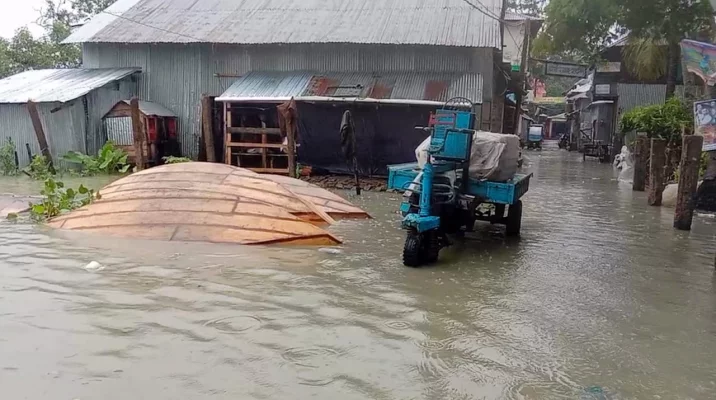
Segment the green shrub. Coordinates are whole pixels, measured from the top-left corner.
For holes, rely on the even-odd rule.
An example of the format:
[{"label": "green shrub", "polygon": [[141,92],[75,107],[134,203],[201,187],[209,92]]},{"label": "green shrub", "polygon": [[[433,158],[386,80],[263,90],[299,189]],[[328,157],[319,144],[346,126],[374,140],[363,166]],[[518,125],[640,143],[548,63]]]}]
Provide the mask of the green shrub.
[{"label": "green shrub", "polygon": [[[66,189],[63,182],[57,182],[52,177],[45,180],[44,188],[40,194],[44,197],[40,203],[31,203],[31,217],[36,221],[41,222],[89,204],[94,200],[95,194],[93,190],[88,189],[82,185],[76,190],[69,188]],[[96,197],[99,198],[99,193]]]},{"label": "green shrub", "polygon": [[677,98],[671,98],[664,104],[639,107],[633,109],[623,115],[620,122],[620,126],[621,132],[646,132],[650,138],[660,138],[665,139],[672,143],[680,143],[682,131],[684,128],[689,131],[693,129],[693,113],[685,103]]},{"label": "green shrub", "polygon": [[16,175],[18,172],[18,167],[15,160],[16,147],[11,138],[7,138],[7,141],[0,148],[0,170],[3,175],[10,176]]},{"label": "green shrub", "polygon": [[46,180],[54,175],[47,159],[42,155],[36,155],[32,160],[29,166],[22,170],[25,173],[33,179],[38,180]]},{"label": "green shrub", "polygon": [[130,167],[127,161],[128,154],[120,148],[117,148],[113,142],[109,141],[99,151],[97,156],[90,156],[76,151],[72,151],[63,156],[63,160],[71,163],[81,165],[82,169],[79,175],[86,176],[92,176],[100,174],[126,173]]}]

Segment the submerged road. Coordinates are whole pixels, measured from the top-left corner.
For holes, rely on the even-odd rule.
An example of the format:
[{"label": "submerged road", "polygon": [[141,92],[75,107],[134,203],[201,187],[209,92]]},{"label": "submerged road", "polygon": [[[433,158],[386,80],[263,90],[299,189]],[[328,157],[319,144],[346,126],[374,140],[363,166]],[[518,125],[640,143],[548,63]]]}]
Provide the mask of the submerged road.
[{"label": "submerged road", "polygon": [[527,152],[527,167],[537,176],[526,199],[522,241],[506,242],[501,233],[488,226],[442,254],[438,266],[419,270],[402,267],[400,257],[404,234],[398,228],[398,196],[372,192],[355,201],[375,215],[372,222],[341,222],[333,230],[347,242],[341,249],[290,249],[144,243],[61,234],[23,223],[0,222],[0,387],[6,399],[424,399],[707,399],[716,394],[716,281],[713,268],[715,223],[698,217],[692,233],[672,230],[673,210],[647,207],[645,196],[616,181],[611,167],[561,151]]}]

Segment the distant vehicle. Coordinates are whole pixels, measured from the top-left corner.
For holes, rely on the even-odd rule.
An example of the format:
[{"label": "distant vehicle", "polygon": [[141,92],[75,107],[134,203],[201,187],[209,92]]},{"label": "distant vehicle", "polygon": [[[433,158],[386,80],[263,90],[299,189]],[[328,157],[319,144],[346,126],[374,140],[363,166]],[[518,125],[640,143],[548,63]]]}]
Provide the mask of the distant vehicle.
[{"label": "distant vehicle", "polygon": [[532,125],[529,127],[526,147],[529,149],[540,149],[542,148],[544,125]]}]

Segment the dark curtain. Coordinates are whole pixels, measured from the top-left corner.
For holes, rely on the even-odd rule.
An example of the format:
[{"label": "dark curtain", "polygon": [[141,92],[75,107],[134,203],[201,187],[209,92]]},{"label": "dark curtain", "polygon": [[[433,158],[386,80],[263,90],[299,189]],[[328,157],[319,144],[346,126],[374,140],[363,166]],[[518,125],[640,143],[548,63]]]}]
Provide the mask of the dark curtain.
[{"label": "dark curtain", "polygon": [[342,152],[340,128],[343,114],[346,110],[350,110],[355,124],[356,150],[359,172],[363,175],[387,175],[387,165],[400,163],[415,162],[414,149],[428,136],[425,132],[416,130],[414,126],[428,126],[430,113],[436,111],[434,106],[383,105],[350,103],[341,104],[331,103],[311,103],[299,102],[298,106],[299,124],[299,142],[298,155],[300,164],[323,168],[335,173],[349,173],[350,169]]}]

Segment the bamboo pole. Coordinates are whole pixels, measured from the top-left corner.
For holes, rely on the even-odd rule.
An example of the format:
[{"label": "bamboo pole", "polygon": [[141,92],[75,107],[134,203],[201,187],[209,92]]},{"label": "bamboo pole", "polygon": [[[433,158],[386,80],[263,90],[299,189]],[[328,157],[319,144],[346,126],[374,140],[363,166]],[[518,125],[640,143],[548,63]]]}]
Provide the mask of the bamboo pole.
[{"label": "bamboo pole", "polygon": [[52,157],[47,140],[39,114],[36,103],[32,101],[27,101],[27,107],[41,151],[47,162],[50,170],[53,174],[56,173]]},{"label": "bamboo pole", "polygon": [[143,170],[145,166],[144,149],[144,131],[139,108],[139,101],[137,97],[133,97],[130,102],[133,133],[135,153],[135,162],[137,171]]},{"label": "bamboo pole", "polygon": [[703,143],[703,136],[688,135],[683,137],[682,156],[680,164],[680,172],[674,221],[674,228],[681,230],[690,230],[693,220],[694,202],[698,184],[700,160]]},{"label": "bamboo pole", "polygon": [[655,138],[651,139],[650,154],[649,184],[648,199],[648,204],[652,206],[661,206],[665,180],[664,178],[666,159],[666,140],[662,139]]}]

